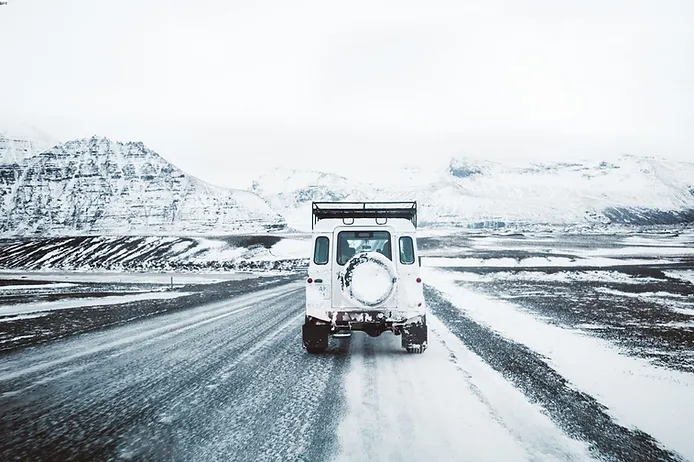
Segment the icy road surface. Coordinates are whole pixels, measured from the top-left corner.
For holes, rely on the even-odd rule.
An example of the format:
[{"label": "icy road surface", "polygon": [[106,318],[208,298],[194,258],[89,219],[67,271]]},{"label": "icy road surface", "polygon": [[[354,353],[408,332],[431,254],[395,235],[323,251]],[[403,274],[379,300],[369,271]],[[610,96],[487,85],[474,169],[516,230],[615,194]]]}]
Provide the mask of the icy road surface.
[{"label": "icy road surface", "polygon": [[375,339],[358,333],[347,339],[333,339],[326,355],[308,355],[302,348],[300,338],[304,301],[303,282],[292,282],[90,333],[5,353],[0,365],[0,460],[284,460],[396,460],[545,461],[569,460],[680,460],[678,456],[644,433],[619,425],[598,403],[576,390],[534,352],[474,322],[438,292],[431,292],[430,347],[423,355],[408,355],[391,333]]}]

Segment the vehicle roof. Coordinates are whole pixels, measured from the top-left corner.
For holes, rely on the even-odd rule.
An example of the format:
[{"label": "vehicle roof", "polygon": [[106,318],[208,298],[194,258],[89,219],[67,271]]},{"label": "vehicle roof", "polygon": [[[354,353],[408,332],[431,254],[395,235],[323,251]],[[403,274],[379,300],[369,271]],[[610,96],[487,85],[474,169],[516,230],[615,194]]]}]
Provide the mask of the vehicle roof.
[{"label": "vehicle roof", "polygon": [[353,220],[351,219],[323,219],[316,223],[313,230],[314,234],[319,234],[332,233],[335,228],[341,227],[346,228],[357,227],[362,228],[366,227],[374,229],[390,229],[399,232],[404,232],[415,233],[416,229],[409,219],[391,218],[386,220],[380,219],[378,224],[374,218],[358,218]]}]

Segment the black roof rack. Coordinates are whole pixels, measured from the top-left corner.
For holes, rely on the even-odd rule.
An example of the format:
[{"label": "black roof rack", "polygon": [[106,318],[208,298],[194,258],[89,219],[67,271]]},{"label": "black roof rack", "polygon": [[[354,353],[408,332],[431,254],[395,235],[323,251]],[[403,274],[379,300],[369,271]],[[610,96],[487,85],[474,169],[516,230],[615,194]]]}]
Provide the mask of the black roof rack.
[{"label": "black roof rack", "polygon": [[416,201],[397,202],[312,202],[312,228],[321,219],[335,218],[340,219],[373,218],[377,219],[400,218],[409,220],[417,228],[417,205]]}]

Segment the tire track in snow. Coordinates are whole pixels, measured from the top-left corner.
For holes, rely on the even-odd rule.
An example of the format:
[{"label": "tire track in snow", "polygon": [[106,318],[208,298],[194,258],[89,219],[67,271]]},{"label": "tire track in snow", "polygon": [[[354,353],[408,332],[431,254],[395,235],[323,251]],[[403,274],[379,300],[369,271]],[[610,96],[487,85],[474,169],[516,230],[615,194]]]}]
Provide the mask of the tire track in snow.
[{"label": "tire track in snow", "polygon": [[581,461],[592,460],[586,444],[571,439],[555,426],[542,412],[540,408],[528,402],[525,396],[466,348],[433,315],[430,321],[430,347],[421,355],[408,354],[400,346],[400,338],[388,333],[373,339],[362,333],[353,333],[345,388],[347,411],[338,428],[340,446],[336,461],[367,460],[484,460]]},{"label": "tire track in snow", "polygon": [[286,329],[280,330],[272,342],[244,360],[232,375],[225,377],[218,385],[217,393],[228,397],[223,406],[215,409],[213,418],[209,419],[205,428],[187,428],[185,432],[217,435],[216,439],[192,445],[183,445],[182,456],[186,460],[323,460],[334,451],[335,442],[334,433],[342,406],[342,380],[348,343],[334,343],[325,355],[309,355],[303,350],[298,333],[303,322],[303,312],[286,324]]},{"label": "tire track in snow", "polygon": [[539,418],[537,414],[542,413],[541,408],[529,402],[524,394],[505,379],[479,357],[465,347],[459,340],[437,317],[430,313],[428,317],[430,335],[439,342],[448,355],[449,360],[458,371],[464,376],[466,385],[473,396],[486,408],[489,418],[498,424],[521,446],[526,450],[529,460],[551,460],[574,461],[595,460],[590,454],[588,446],[581,442],[571,439],[562,432],[544,414]]}]

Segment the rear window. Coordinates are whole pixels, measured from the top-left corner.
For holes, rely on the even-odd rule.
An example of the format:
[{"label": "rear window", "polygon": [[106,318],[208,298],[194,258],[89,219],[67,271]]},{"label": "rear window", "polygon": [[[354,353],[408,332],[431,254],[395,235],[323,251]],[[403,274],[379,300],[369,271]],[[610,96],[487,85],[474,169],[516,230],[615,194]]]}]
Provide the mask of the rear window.
[{"label": "rear window", "polygon": [[314,263],[318,265],[323,265],[328,263],[329,259],[329,238],[322,236],[318,236],[315,242],[314,253]]},{"label": "rear window", "polygon": [[399,239],[400,249],[400,262],[403,264],[412,264],[415,262],[414,247],[412,238],[408,236],[404,236]]},{"label": "rear window", "polygon": [[390,232],[385,231],[342,231],[338,233],[338,241],[337,264],[344,265],[354,254],[364,252],[378,252],[392,260]]}]

